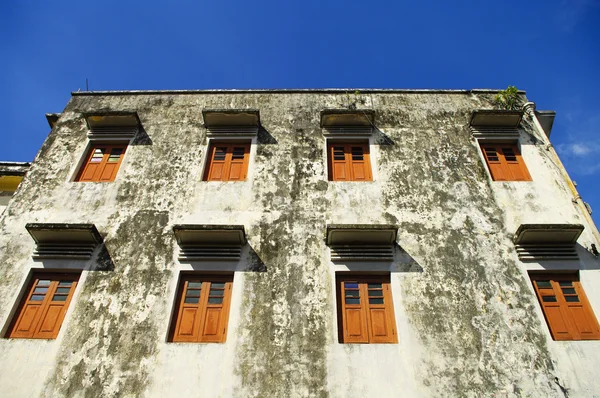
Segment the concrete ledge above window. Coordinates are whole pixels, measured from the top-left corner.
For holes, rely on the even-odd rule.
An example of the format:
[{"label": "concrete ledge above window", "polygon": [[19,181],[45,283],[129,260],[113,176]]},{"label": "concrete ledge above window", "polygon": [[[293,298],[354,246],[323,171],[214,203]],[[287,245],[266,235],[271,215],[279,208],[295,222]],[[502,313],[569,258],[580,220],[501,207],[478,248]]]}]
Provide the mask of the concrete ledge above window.
[{"label": "concrete ledge above window", "polygon": [[331,251],[331,257],[332,261],[392,261],[394,254],[394,244],[396,240],[398,227],[394,225],[374,225],[352,224],[336,224],[327,226],[327,234],[326,241]]},{"label": "concrete ledge above window", "polygon": [[338,109],[326,109],[321,112],[321,118],[320,123],[324,136],[338,136],[342,137],[349,136],[368,136],[372,135],[375,116],[374,110],[360,110]]},{"label": "concrete ledge above window", "polygon": [[475,138],[485,140],[493,139],[498,140],[517,139],[519,136],[519,128],[523,115],[523,111],[493,110],[476,110],[471,114],[470,124],[470,128]]},{"label": "concrete ledge above window", "polygon": [[578,256],[576,252],[576,241],[584,230],[584,226],[580,224],[521,224],[517,230],[513,239],[516,247],[518,256],[521,261],[558,260],[578,260]]},{"label": "concrete ledge above window", "polygon": [[241,248],[247,243],[244,226],[242,225],[212,225],[186,224],[184,225],[175,225],[173,229],[177,242],[181,249],[179,260],[239,260],[241,255]]},{"label": "concrete ledge above window", "polygon": [[85,114],[85,119],[89,129],[88,136],[91,139],[96,139],[127,140],[134,137],[141,128],[141,123],[136,112],[109,112],[107,113],[101,113]]},{"label": "concrete ledge above window", "polygon": [[35,241],[37,246],[33,256],[34,259],[66,258],[81,259],[89,259],[98,245],[102,243],[103,239],[94,224],[41,223],[27,223],[26,229]]},{"label": "concrete ledge above window", "polygon": [[259,110],[253,109],[206,109],[202,111],[205,127],[208,131],[208,136],[216,137],[233,136],[253,136],[257,134],[260,124],[260,117]]}]

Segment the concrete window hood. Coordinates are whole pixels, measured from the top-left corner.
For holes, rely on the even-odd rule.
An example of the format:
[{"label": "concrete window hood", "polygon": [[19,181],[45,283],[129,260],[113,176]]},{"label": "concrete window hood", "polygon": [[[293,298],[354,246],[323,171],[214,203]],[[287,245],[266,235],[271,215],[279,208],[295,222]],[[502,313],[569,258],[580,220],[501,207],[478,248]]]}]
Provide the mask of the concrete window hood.
[{"label": "concrete window hood", "polygon": [[514,241],[519,259],[523,261],[556,260],[578,260],[579,258],[576,252],[576,243],[584,228],[582,224],[521,224],[514,235]]},{"label": "concrete window hood", "polygon": [[173,229],[177,242],[181,248],[179,260],[196,261],[218,260],[231,261],[240,259],[242,247],[247,243],[244,226],[242,225],[215,225],[185,224],[183,225],[175,225]]},{"label": "concrete window hood", "polygon": [[326,240],[327,244],[330,248],[332,261],[393,261],[393,246],[396,240],[398,226],[392,225],[375,225],[353,224],[333,224],[327,226]]},{"label": "concrete window hood", "polygon": [[320,119],[320,123],[324,136],[343,137],[352,136],[368,137],[372,135],[375,118],[375,112],[369,109],[361,110],[337,109],[326,109],[321,112]]},{"label": "concrete window hood", "polygon": [[28,223],[25,227],[37,245],[36,249],[33,255],[33,259],[51,259],[55,258],[78,259],[90,259],[97,246],[104,241],[94,224],[41,223]]},{"label": "concrete window hood", "polygon": [[204,125],[207,130],[207,136],[212,137],[221,137],[234,136],[251,137],[257,135],[260,125],[260,114],[258,109],[205,109],[202,112],[204,121]]}]

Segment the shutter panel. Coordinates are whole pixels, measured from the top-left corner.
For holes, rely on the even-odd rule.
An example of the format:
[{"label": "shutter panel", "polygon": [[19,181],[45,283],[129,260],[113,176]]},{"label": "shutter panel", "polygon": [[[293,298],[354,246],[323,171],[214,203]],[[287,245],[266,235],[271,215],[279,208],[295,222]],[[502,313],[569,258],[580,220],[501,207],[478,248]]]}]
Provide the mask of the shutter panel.
[{"label": "shutter panel", "polygon": [[518,149],[514,144],[509,146],[502,146],[500,149],[504,158],[506,171],[507,169],[508,178],[513,181],[527,181],[531,180],[527,169],[518,151]]},{"label": "shutter panel", "polygon": [[9,337],[14,338],[32,338],[39,322],[46,298],[52,285],[52,281],[48,279],[35,279],[30,290],[19,311],[19,315],[13,327]]},{"label": "shutter panel", "polygon": [[228,316],[227,311],[229,307],[229,303],[231,288],[231,282],[209,282],[210,286],[208,290],[205,311],[203,318],[202,329],[199,337],[199,341],[204,342],[224,342],[226,337],[226,324]]},{"label": "shutter panel", "polygon": [[65,314],[76,286],[77,282],[70,278],[66,277],[52,283],[52,288],[46,298],[46,304],[42,314],[38,329],[35,336],[39,338],[56,338],[60,329]]},{"label": "shutter panel", "polygon": [[51,339],[56,338],[76,287],[78,275],[70,275],[66,274],[58,275],[42,274],[36,276],[32,283],[31,288],[28,295],[19,309],[18,315],[8,335],[11,338],[30,338]]},{"label": "shutter panel", "polygon": [[575,328],[581,339],[600,339],[600,327],[584,292],[579,281],[559,281],[560,288],[565,300],[565,304],[573,318]]},{"label": "shutter panel", "polygon": [[368,148],[364,145],[352,145],[348,147],[350,150],[348,155],[350,164],[351,164],[352,178],[353,181],[371,181],[370,170],[370,165],[368,168]]},{"label": "shutter panel", "polygon": [[80,178],[79,177],[78,181],[96,181],[99,177],[102,170],[103,165],[104,157],[107,151],[107,147],[93,147],[90,154]]},{"label": "shutter panel", "polygon": [[505,181],[509,179],[503,163],[503,158],[502,158],[498,148],[494,146],[487,146],[482,146],[482,147],[489,170],[493,180],[496,181]]},{"label": "shutter panel", "polygon": [[389,283],[376,282],[374,281],[364,283],[365,290],[368,294],[369,336],[371,343],[393,343],[397,342],[394,324],[392,304]]},{"label": "shutter panel", "polygon": [[102,168],[102,171],[98,180],[100,181],[107,182],[114,181],[121,162],[124,154],[125,148],[121,146],[117,147],[109,147],[105,156],[105,161]]},{"label": "shutter panel", "polygon": [[330,162],[331,176],[333,181],[346,181],[350,180],[349,169],[347,162],[347,146],[341,145],[331,145],[329,149],[330,151]]},{"label": "shutter panel", "polygon": [[231,156],[229,171],[228,180],[233,181],[238,181],[245,180],[248,161],[249,155],[249,145],[233,145],[228,148],[228,156]]},{"label": "shutter panel", "polygon": [[343,343],[369,343],[366,308],[366,289],[357,281],[349,281],[340,281],[341,291],[343,327]]},{"label": "shutter panel", "polygon": [[532,275],[532,280],[550,330],[554,340],[593,340],[600,339],[600,328],[579,281],[576,275],[559,275],[544,274],[540,275]]},{"label": "shutter panel", "polygon": [[201,308],[202,304],[202,300],[206,289],[205,283],[195,280],[184,280],[182,290],[175,332],[173,338],[173,342],[190,342],[197,341],[202,314]]},{"label": "shutter panel", "polygon": [[554,286],[555,283],[549,278],[540,279],[534,280],[534,285],[546,319],[552,335],[555,340],[571,340],[574,338],[568,317],[568,315],[561,306],[561,298],[558,296]]},{"label": "shutter panel", "polygon": [[225,175],[226,170],[226,162],[228,154],[228,147],[223,145],[219,145],[212,148],[211,157],[208,170],[208,174],[207,181],[219,181],[223,179]]}]

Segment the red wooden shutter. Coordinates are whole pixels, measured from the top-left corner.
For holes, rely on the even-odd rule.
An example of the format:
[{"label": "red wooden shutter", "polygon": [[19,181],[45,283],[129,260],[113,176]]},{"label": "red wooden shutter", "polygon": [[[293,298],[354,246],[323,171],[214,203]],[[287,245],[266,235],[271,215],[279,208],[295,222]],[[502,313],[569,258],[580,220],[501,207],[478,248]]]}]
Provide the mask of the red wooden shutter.
[{"label": "red wooden shutter", "polygon": [[21,305],[16,319],[7,337],[16,338],[29,338],[52,339],[57,336],[77,283],[78,274],[40,274],[35,276],[28,293]]},{"label": "red wooden shutter", "polygon": [[343,321],[343,343],[369,343],[369,337],[367,321],[366,304],[367,296],[365,290],[358,281],[347,280],[340,283],[342,293],[341,298],[342,315]]},{"label": "red wooden shutter", "polygon": [[393,317],[394,315],[389,283],[385,283],[378,281],[368,281],[363,284],[365,291],[368,292],[368,310],[369,332],[369,339],[371,343],[393,343],[397,342]]},{"label": "red wooden shutter", "polygon": [[368,144],[359,143],[355,144],[351,144],[338,142],[335,142],[328,145],[328,155],[329,177],[330,181],[371,181],[372,179]]}]

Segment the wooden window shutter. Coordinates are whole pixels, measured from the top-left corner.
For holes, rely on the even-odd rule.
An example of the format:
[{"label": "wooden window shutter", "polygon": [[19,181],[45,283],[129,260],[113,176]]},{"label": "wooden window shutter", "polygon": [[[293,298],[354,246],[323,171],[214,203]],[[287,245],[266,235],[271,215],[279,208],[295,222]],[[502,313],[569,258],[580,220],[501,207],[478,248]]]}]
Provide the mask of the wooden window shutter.
[{"label": "wooden window shutter", "polygon": [[531,181],[530,175],[518,149],[517,145],[513,144],[486,144],[481,146],[490,173],[494,181]]},{"label": "wooden window shutter", "polygon": [[394,315],[389,283],[384,283],[377,281],[363,283],[365,291],[368,293],[368,303],[369,337],[371,343],[397,343],[393,316]]},{"label": "wooden window shutter", "polygon": [[248,166],[249,155],[250,149],[250,145],[235,144],[229,147],[228,156],[230,156],[230,163],[228,175],[228,181],[242,181],[246,179],[246,174]]},{"label": "wooden window shutter", "polygon": [[545,317],[554,340],[595,340],[600,339],[600,327],[576,275],[562,274],[532,274],[531,278]]},{"label": "wooden window shutter", "polygon": [[340,341],[344,343],[397,343],[397,338],[392,299],[388,278],[376,277],[366,277],[338,276],[339,300],[340,319],[341,323]]},{"label": "wooden window shutter", "polygon": [[341,281],[342,297],[342,302],[343,334],[343,342],[348,343],[369,343],[369,338],[367,320],[367,315],[366,296],[363,289],[358,281],[346,280],[348,281]]},{"label": "wooden window shutter", "polygon": [[231,277],[214,277],[208,278],[202,277],[186,276],[181,279],[178,301],[179,302],[171,338],[172,342],[225,342],[228,320],[232,285]]},{"label": "wooden window shutter", "polygon": [[328,143],[328,154],[329,180],[334,181],[371,181],[372,177],[368,144],[360,143],[352,144],[340,142]]},{"label": "wooden window shutter", "polygon": [[516,145],[503,145],[500,149],[505,163],[505,167],[509,176],[511,181],[530,181],[531,178]]},{"label": "wooden window shutter", "polygon": [[213,143],[209,148],[209,156],[204,179],[206,181],[242,181],[246,180],[250,154],[250,143]]},{"label": "wooden window shutter", "polygon": [[125,153],[127,146],[126,144],[113,144],[109,145],[96,145],[91,148],[85,163],[81,171],[75,181],[88,182],[109,182],[114,180],[118,171]]},{"label": "wooden window shutter", "polygon": [[33,279],[26,297],[22,302],[8,334],[9,338],[27,338],[54,339],[58,334],[79,278],[79,274],[36,274]]}]

